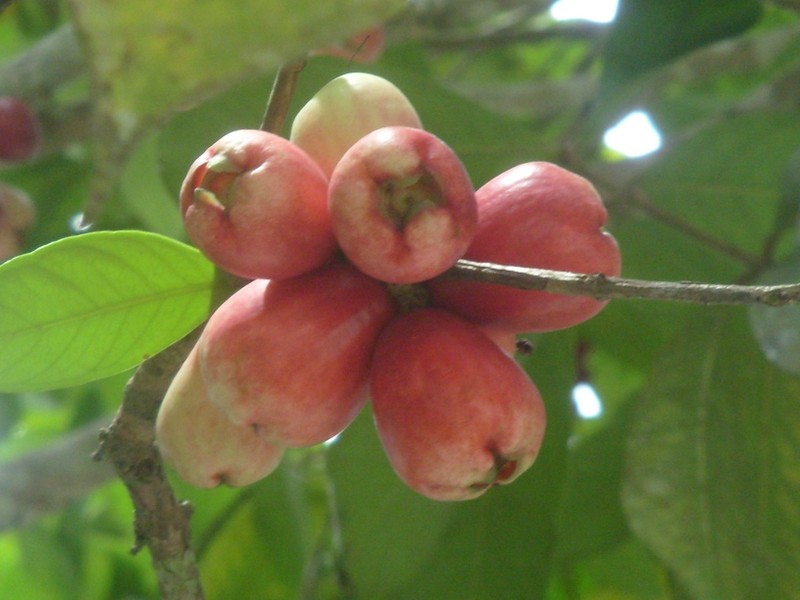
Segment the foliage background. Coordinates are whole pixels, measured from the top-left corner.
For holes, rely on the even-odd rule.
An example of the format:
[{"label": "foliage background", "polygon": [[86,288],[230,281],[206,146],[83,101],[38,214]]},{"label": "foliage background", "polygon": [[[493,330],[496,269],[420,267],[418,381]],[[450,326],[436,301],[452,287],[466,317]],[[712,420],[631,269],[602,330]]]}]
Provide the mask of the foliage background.
[{"label": "foliage background", "polygon": [[[797,245],[798,159],[800,148],[800,6],[793,2],[624,0],[612,25],[554,24],[542,15],[549,2],[367,2],[317,2],[209,3],[177,55],[169,36],[147,35],[187,21],[185,3],[153,3],[151,11],[79,0],[68,3],[16,0],[0,14],[0,94],[26,96],[44,118],[46,146],[36,161],[0,169],[0,180],[27,190],[37,203],[38,223],[26,238],[26,251],[77,235],[75,217],[88,207],[97,217],[93,230],[146,230],[184,241],[174,199],[186,168],[204,148],[229,129],[258,126],[274,70],[283,58],[345,36],[402,8],[388,23],[388,49],[379,61],[366,66],[328,57],[313,57],[302,74],[292,113],[330,78],[357,67],[394,81],[415,104],[426,126],[457,150],[477,185],[521,161],[552,160],[588,176],[604,193],[628,277],[672,281],[743,282],[800,280]],[[193,490],[173,479],[177,495],[194,503],[192,530],[207,598],[506,599],[788,599],[800,597],[800,337],[800,309],[745,309],[620,300],[580,328],[533,337],[534,353],[519,359],[544,394],[549,415],[548,436],[536,466],[518,481],[467,503],[436,503],[417,496],[400,484],[382,453],[367,411],[330,447],[292,452],[277,473],[246,489]],[[107,465],[88,460],[97,431],[115,412],[130,370],[95,381],[40,391],[9,390],[0,397],[0,590],[7,598],[158,598],[156,580],[146,555],[132,556],[131,503]],[[649,110],[665,137],[664,149],[645,159],[622,161],[600,145],[602,131],[634,107]],[[28,89],[12,76],[42,41],[64,32],[73,26],[86,54],[75,71],[54,68],[51,85]],[[64,301],[64,289],[22,288],[9,262],[0,273],[0,300],[54,306]],[[587,377],[605,402],[602,418],[583,422],[573,412],[570,389]],[[155,335],[155,325],[171,322],[187,332],[199,318],[189,310],[167,319],[147,317],[116,329]],[[199,286],[206,307],[212,277],[190,264],[172,270]],[[89,258],[79,255],[71,265],[78,279],[87,277]],[[262,40],[253,16],[262,16],[270,41]],[[234,41],[223,27],[241,27],[246,33]],[[103,345],[85,337],[89,357]],[[177,335],[172,334],[142,354],[157,350]],[[89,116],[98,127],[88,140]]]}]

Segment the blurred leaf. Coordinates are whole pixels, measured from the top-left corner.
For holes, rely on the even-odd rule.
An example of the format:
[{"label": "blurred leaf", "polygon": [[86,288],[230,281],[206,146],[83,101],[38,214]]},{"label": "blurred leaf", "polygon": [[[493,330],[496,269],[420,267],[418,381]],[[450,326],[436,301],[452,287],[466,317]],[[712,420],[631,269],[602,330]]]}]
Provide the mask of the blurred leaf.
[{"label": "blurred leaf", "polygon": [[249,0],[232,3],[225,0],[206,0],[201,6],[186,0],[177,0],[166,4],[157,0],[109,3],[104,0],[70,0],[74,22],[83,45],[94,83],[96,114],[95,140],[98,146],[95,188],[85,211],[86,221],[93,222],[97,217],[103,202],[110,193],[135,140],[143,133],[169,116],[243,80],[275,71],[283,62],[303,55],[310,50],[330,45],[389,17],[403,6],[402,0],[341,0],[323,3],[312,0]]},{"label": "blurred leaf", "polygon": [[798,215],[800,212],[800,146],[791,153],[786,163],[780,188],[781,190],[781,200],[776,217],[776,227],[792,228],[796,228],[798,224]]},{"label": "blurred leaf", "polygon": [[73,15],[85,47],[90,66],[100,90],[99,106],[124,134],[134,131],[141,121],[151,122],[238,81],[274,70],[284,61],[316,48],[334,43],[389,17],[404,4],[398,0],[343,0],[327,3],[305,0],[247,0],[233,4],[224,0],[207,0],[202,6],[183,0],[166,4],[153,0],[110,4],[102,0],[70,0]]},{"label": "blurred leaf", "polygon": [[366,409],[330,449],[329,466],[342,526],[342,534],[346,551],[346,568],[353,581],[357,598],[374,599],[387,598],[399,587],[409,581],[415,581],[415,576],[430,561],[454,509],[454,504],[432,502],[412,492],[395,475],[384,454],[372,422],[371,413]]},{"label": "blurred leaf", "polygon": [[691,50],[724,38],[740,34],[756,23],[762,13],[761,3],[756,0],[728,0],[724,3],[713,0],[620,0],[619,9],[605,50],[603,82],[605,86],[618,85]]},{"label": "blurred leaf", "polygon": [[171,194],[165,187],[159,170],[157,136],[148,136],[138,147],[121,178],[120,185],[123,199],[129,211],[138,218],[143,227],[149,231],[179,239],[186,238],[176,196]]},{"label": "blurred leaf", "polygon": [[[766,358],[781,368],[796,375],[800,375],[800,306],[794,305],[779,307],[770,307],[762,305],[752,305],[748,311],[753,331]],[[800,251],[797,251],[785,261],[772,266],[760,276],[757,283],[767,285],[793,283],[800,283]]]},{"label": "blurred leaf", "polygon": [[715,309],[701,314],[684,329],[653,370],[652,378],[640,396],[640,407],[631,432],[623,500],[632,528],[676,574],[693,596],[707,600],[792,599],[800,588],[800,455],[800,381],[779,372],[765,361],[750,336],[740,309]]},{"label": "blurred leaf", "polygon": [[209,600],[226,600],[233,597],[239,600],[293,600],[297,597],[306,557],[303,537],[298,530],[302,525],[303,506],[295,506],[296,497],[292,493],[294,473],[284,463],[275,473],[253,486],[240,490],[196,490],[191,495],[199,507],[201,502],[216,502],[210,496],[224,495],[232,500],[215,512],[212,524],[219,527],[206,542],[200,565],[204,589]]},{"label": "blurred leaf", "polygon": [[211,301],[213,266],[196,249],[155,234],[133,231],[93,233],[62,239],[0,265],[0,391],[42,390],[75,385],[114,374],[134,366],[148,356],[158,352],[193,329],[207,316]]},{"label": "blurred leaf", "polygon": [[570,561],[606,550],[621,542],[630,533],[622,510],[620,494],[624,465],[625,440],[629,426],[631,406],[629,402],[619,409],[611,422],[591,436],[581,441],[571,449],[564,495],[561,505],[558,542],[559,555]]},{"label": "blurred leaf", "polygon": [[[779,185],[783,178],[786,160],[797,144],[797,132],[800,128],[800,115],[776,112],[751,115],[730,120],[701,132],[683,143],[668,150],[643,173],[639,181],[654,206],[674,218],[677,223],[666,223],[632,207],[620,206],[629,213],[611,224],[611,231],[620,243],[623,259],[623,272],[626,276],[677,281],[688,280],[723,282],[738,278],[748,266],[741,258],[715,246],[716,241],[736,248],[754,260],[760,255],[765,242],[772,234],[781,199]],[[690,228],[701,233],[697,237],[689,232]]]}]

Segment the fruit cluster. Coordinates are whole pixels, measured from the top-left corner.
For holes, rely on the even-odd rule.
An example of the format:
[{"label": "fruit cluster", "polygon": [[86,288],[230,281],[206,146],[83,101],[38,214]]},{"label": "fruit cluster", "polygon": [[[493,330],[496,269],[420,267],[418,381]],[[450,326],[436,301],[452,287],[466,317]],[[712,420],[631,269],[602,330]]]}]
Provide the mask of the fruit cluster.
[{"label": "fruit cluster", "polygon": [[285,448],[318,445],[344,430],[370,398],[379,436],[394,470],[412,489],[433,499],[456,500],[477,497],[493,485],[509,483],[533,464],[542,442],[546,417],[538,389],[513,358],[516,334],[569,327],[592,317],[604,302],[453,279],[443,275],[459,258],[587,273],[620,274],[620,255],[614,238],[603,230],[607,215],[599,195],[585,179],[552,164],[537,162],[512,167],[475,191],[457,154],[423,127],[411,103],[392,83],[372,75],[351,72],[324,86],[295,117],[289,139],[254,129],[229,133],[214,144],[191,165],[179,196],[188,237],[223,270],[251,280],[218,307],[168,390],[157,419],[157,441],[165,458],[187,482],[198,486],[245,485],[267,475],[278,465]]}]

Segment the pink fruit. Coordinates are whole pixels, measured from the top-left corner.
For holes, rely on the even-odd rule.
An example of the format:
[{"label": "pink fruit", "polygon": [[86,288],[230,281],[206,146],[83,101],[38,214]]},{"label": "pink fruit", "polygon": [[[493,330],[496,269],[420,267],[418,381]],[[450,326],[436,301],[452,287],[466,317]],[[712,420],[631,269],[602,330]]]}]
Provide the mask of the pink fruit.
[{"label": "pink fruit", "polygon": [[424,130],[405,127],[385,127],[369,133],[352,146],[339,161],[330,180],[328,204],[334,232],[342,250],[359,269],[375,278],[392,283],[416,283],[437,276],[452,266],[466,251],[476,231],[477,213],[474,191],[468,174],[458,157],[444,142]]},{"label": "pink fruit", "polygon": [[17,97],[0,97],[0,161],[13,162],[20,162],[33,158],[39,149],[41,134],[38,119],[34,113],[26,103]]},{"label": "pink fruit", "polygon": [[256,427],[267,440],[287,446],[307,446],[323,442],[340,432],[349,424],[366,401],[369,362],[377,335],[395,312],[393,301],[384,286],[346,264],[338,263],[293,279],[274,281],[256,280],[242,288],[218,308],[209,321],[199,341],[201,364],[212,400],[237,424]]},{"label": "pink fruit", "polygon": [[196,346],[191,352],[171,383],[160,408],[156,423],[156,440],[164,460],[174,468],[182,480],[197,487],[208,488],[224,483],[233,486],[244,486],[263,478],[276,469],[283,455],[283,449],[259,436],[253,427],[234,425],[217,406],[210,402],[197,360]]},{"label": "pink fruit", "polygon": [[337,250],[326,205],[327,179],[311,158],[284,138],[259,130],[238,130],[224,136],[193,163],[183,184],[180,195],[181,207],[187,232],[191,240],[214,262],[223,269],[238,276],[249,278],[288,278],[307,272],[331,260]]},{"label": "pink fruit", "polygon": [[290,140],[308,153],[320,166],[326,175],[330,176],[341,157],[360,138],[374,130],[389,126],[404,126],[421,128],[421,122],[415,110],[408,99],[394,84],[379,76],[363,73],[348,73],[330,81],[298,112],[292,124]]},{"label": "pink fruit", "polygon": [[476,326],[448,312],[436,309],[417,309],[392,320],[380,337],[374,354],[370,382],[374,415],[379,434],[390,461],[399,476],[415,491],[436,500],[463,500],[481,495],[492,485],[509,483],[532,465],[541,445],[546,421],[544,405],[537,389],[519,366]]},{"label": "pink fruit", "polygon": [[[603,230],[608,215],[597,190],[585,179],[551,163],[535,162],[517,166],[492,179],[476,192],[479,214],[479,228],[465,258],[476,261],[613,276],[619,275],[621,267],[620,251],[613,236]],[[429,283],[433,304],[451,310],[479,324],[489,324],[517,332],[538,332],[570,327],[590,318],[600,311],[607,303],[586,297],[558,295],[540,291],[524,291],[505,286],[443,278]]]}]

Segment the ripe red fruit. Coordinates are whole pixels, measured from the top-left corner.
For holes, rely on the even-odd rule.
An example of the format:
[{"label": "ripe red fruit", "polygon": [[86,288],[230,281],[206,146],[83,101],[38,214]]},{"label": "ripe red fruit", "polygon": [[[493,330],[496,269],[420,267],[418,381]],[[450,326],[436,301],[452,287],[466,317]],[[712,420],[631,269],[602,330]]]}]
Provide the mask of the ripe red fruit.
[{"label": "ripe red fruit", "polygon": [[416,283],[437,276],[452,266],[466,251],[477,229],[477,210],[474,192],[469,176],[459,158],[445,143],[427,131],[406,127],[385,127],[369,133],[353,145],[340,160],[331,176],[328,202],[334,233],[343,252],[362,271],[378,279],[392,283]]},{"label": "ripe red fruit", "polygon": [[33,158],[39,149],[41,133],[38,118],[26,103],[17,97],[0,97],[0,161],[13,162],[20,162]]},{"label": "ripe red fruit", "polygon": [[399,476],[415,491],[436,500],[463,500],[479,496],[492,485],[509,483],[532,465],[541,446],[546,420],[544,405],[537,389],[521,368],[475,325],[445,311],[436,309],[417,309],[392,320],[381,335],[374,354],[370,380],[374,416],[379,434],[390,461]]},{"label": "ripe red fruit", "polygon": [[236,424],[256,427],[267,440],[286,446],[307,446],[323,442],[340,432],[349,424],[366,401],[369,362],[377,335],[395,312],[393,300],[383,285],[342,262],[293,279],[272,281],[256,280],[243,287],[218,308],[210,319],[199,341],[201,365],[211,398]]},{"label": "ripe red fruit", "polygon": [[176,470],[181,479],[192,485],[203,488],[211,488],[223,483],[233,486],[245,486],[270,474],[280,463],[283,453],[282,448],[267,441],[251,427],[234,425],[217,406],[209,400],[206,386],[201,374],[197,360],[197,347],[195,347],[177,373],[166,393],[158,414],[156,424],[156,440],[163,459]]},{"label": "ripe red fruit", "polygon": [[225,135],[193,163],[181,189],[180,199],[186,230],[191,240],[214,262],[223,269],[238,276],[249,278],[288,278],[307,272],[331,260],[336,250],[327,209],[327,179],[311,158],[284,138],[259,130],[239,130]]},{"label": "ripe red fruit", "polygon": [[320,166],[326,175],[330,176],[339,160],[348,149],[363,136],[381,127],[394,126],[422,127],[419,117],[408,98],[393,84],[382,77],[365,73],[348,73],[332,80],[317,92],[296,115],[291,126],[290,140],[308,153]]},{"label": "ripe red fruit", "polygon": [[[620,253],[615,238],[603,230],[607,217],[607,212],[597,191],[586,179],[553,164],[542,162],[532,162],[515,167],[495,177],[476,192],[479,214],[479,226],[474,240],[465,255],[466,259],[510,265],[569,271],[588,274],[601,273],[610,276],[619,275],[621,267]],[[489,324],[517,332],[539,332],[569,327],[591,318],[605,306],[605,302],[586,297],[558,295],[540,291],[524,291],[505,286],[442,278],[429,283],[433,304],[453,311],[479,324]]]}]

